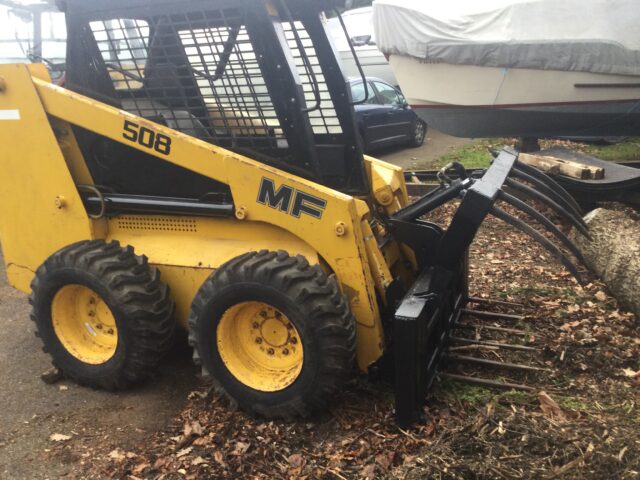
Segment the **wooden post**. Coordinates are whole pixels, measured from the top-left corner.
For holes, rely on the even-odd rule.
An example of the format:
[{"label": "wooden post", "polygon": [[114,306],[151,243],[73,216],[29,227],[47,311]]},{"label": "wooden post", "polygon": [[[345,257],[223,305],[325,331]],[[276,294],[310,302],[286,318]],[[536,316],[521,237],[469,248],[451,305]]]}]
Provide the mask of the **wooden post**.
[{"label": "wooden post", "polygon": [[522,162],[535,167],[547,173],[554,174],[558,174],[580,179],[603,179],[605,173],[604,168],[597,167],[551,156],[536,155],[524,153],[520,153],[518,158]]}]

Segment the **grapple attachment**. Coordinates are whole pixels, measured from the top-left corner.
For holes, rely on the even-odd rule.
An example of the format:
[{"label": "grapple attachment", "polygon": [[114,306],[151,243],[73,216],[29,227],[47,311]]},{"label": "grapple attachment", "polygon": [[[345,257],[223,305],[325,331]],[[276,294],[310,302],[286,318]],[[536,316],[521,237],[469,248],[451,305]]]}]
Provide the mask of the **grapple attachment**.
[{"label": "grapple attachment", "polygon": [[[390,220],[396,238],[414,250],[422,271],[397,308],[394,319],[394,365],[397,423],[404,427],[418,420],[426,394],[436,375],[438,364],[446,347],[451,329],[458,321],[468,299],[467,276],[468,249],[486,216],[492,215],[533,238],[555,257],[581,282],[579,269],[570,258],[568,252],[584,265],[583,258],[576,246],[554,223],[522,199],[534,200],[545,205],[565,221],[588,237],[588,232],[579,207],[567,192],[548,176],[517,160],[517,152],[506,149],[498,154],[490,168],[480,177],[470,178],[460,164],[453,165],[460,178],[455,180],[447,179],[440,188],[396,213]],[[462,200],[448,228],[444,230],[433,224],[420,220],[420,217],[457,198]],[[499,207],[497,202],[502,202],[521,212],[534,221],[541,231]],[[558,240],[559,247],[551,239]]]}]

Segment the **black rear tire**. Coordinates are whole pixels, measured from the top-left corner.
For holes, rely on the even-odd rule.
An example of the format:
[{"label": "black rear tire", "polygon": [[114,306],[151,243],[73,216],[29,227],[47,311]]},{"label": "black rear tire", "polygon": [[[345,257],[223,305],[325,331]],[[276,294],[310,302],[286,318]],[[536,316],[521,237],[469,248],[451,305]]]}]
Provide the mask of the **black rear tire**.
[{"label": "black rear tire", "polygon": [[[32,292],[29,301],[32,307],[31,317],[37,327],[37,333],[44,345],[43,350],[51,355],[54,366],[61,370],[66,377],[82,385],[109,390],[121,389],[149,377],[165,354],[172,346],[175,327],[174,312],[175,307],[167,285],[161,282],[159,270],[149,266],[146,257],[135,255],[132,246],[122,248],[116,240],[109,243],[99,240],[80,242],[66,247],[49,257],[37,271],[31,286]],[[55,299],[65,289],[74,288],[95,293],[97,299],[110,310],[115,326],[109,333],[118,337],[112,356],[104,361],[93,362],[77,352],[85,351],[82,342],[70,343],[59,336],[62,323],[74,321],[72,313],[80,309],[68,308],[69,316],[53,312]],[[61,320],[54,325],[53,315],[60,315]],[[77,338],[85,338],[87,332],[82,332]],[[90,355],[92,345],[86,344]],[[95,332],[87,325],[87,330]]]},{"label": "black rear tire", "polygon": [[427,125],[422,119],[417,119],[414,125],[413,129],[409,143],[409,146],[413,148],[417,148],[423,145],[427,135]]},{"label": "black rear tire", "polygon": [[[203,375],[212,377],[218,392],[226,396],[232,404],[248,412],[268,417],[283,418],[304,417],[315,411],[324,409],[333,401],[353,372],[355,361],[355,321],[350,311],[347,299],[342,294],[334,277],[326,275],[319,266],[311,267],[303,256],[290,257],[285,251],[272,252],[264,250],[239,256],[221,267],[204,282],[193,302],[189,322],[191,343],[194,348],[194,361],[203,367]],[[297,377],[284,387],[273,391],[260,390],[233,375],[220,352],[219,338],[223,338],[219,328],[223,318],[233,307],[253,302],[273,306],[292,324],[305,354]],[[222,350],[232,347],[223,345]]]}]

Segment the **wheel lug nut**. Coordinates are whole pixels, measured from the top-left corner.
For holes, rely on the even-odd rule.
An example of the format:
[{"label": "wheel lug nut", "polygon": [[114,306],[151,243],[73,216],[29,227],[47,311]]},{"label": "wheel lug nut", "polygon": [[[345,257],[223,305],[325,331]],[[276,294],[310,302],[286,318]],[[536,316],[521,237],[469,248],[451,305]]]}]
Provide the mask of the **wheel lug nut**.
[{"label": "wheel lug nut", "polygon": [[265,311],[261,311],[260,314],[261,317],[263,318],[267,318],[267,312]]},{"label": "wheel lug nut", "polygon": [[280,312],[276,311],[275,313],[275,317],[278,319],[279,319],[283,316],[282,315]]},{"label": "wheel lug nut", "polygon": [[107,333],[110,335],[113,335],[114,334],[114,330],[113,329],[109,329]]},{"label": "wheel lug nut", "polygon": [[262,338],[258,337],[259,338],[256,338],[255,342],[258,344],[262,344],[263,341]]},{"label": "wheel lug nut", "polygon": [[268,355],[274,355],[275,352],[273,348],[269,348],[267,351]]},{"label": "wheel lug nut", "polygon": [[289,354],[289,350],[286,348],[282,350],[282,354],[284,355],[288,355]]},{"label": "wheel lug nut", "polygon": [[103,328],[102,324],[98,324],[100,325],[97,325],[97,329],[102,330]]},{"label": "wheel lug nut", "polygon": [[290,343],[293,344],[297,344],[297,338],[294,337],[290,339]]},{"label": "wheel lug nut", "polygon": [[258,329],[259,327],[259,326],[258,322],[253,322],[252,326],[254,330],[255,329]]}]

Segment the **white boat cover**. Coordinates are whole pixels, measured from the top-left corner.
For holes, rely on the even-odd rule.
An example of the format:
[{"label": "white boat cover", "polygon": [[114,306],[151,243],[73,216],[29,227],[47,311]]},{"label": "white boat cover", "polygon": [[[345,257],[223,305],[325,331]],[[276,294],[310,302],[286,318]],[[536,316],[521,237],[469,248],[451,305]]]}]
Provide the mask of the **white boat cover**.
[{"label": "white boat cover", "polygon": [[635,0],[375,0],[373,22],[377,44],[384,53],[406,55],[419,58],[424,62],[569,71],[579,71],[626,75],[640,75],[640,1]]}]

